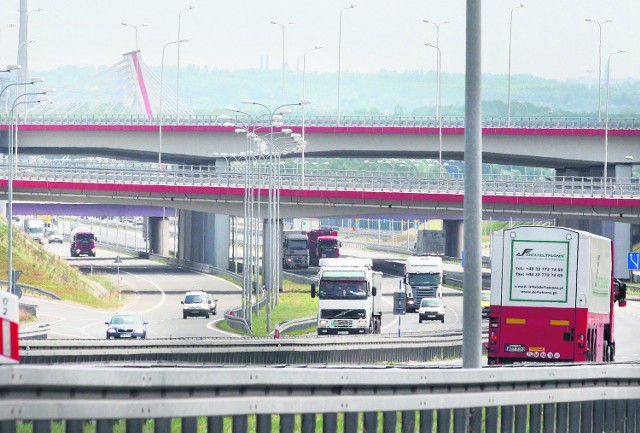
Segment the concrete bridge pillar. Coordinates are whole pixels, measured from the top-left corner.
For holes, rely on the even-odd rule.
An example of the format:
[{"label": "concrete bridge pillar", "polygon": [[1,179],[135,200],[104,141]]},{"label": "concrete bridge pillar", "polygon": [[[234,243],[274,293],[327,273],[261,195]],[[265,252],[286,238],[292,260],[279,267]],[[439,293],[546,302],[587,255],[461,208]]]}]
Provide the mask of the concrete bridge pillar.
[{"label": "concrete bridge pillar", "polygon": [[443,220],[443,229],[446,233],[445,252],[445,256],[452,257],[461,258],[463,249],[464,232],[464,226],[463,221],[455,220]]},{"label": "concrete bridge pillar", "polygon": [[[279,220],[275,228],[275,232],[272,231],[268,220],[264,220],[263,225],[263,248],[262,259],[263,280],[267,288],[278,287],[278,291],[282,291],[283,271],[282,244],[283,240],[283,221]],[[272,264],[269,252],[272,244],[277,248],[276,262],[274,265],[274,269],[279,269],[278,273],[279,277],[278,281],[274,282],[272,281],[271,268]]]},{"label": "concrete bridge pillar", "polygon": [[[639,240],[640,232],[637,226],[626,223],[621,223],[606,221],[560,218],[557,218],[557,225],[590,232],[596,234],[612,239],[614,243],[614,276],[617,278],[629,278],[629,273],[627,266],[627,253],[631,251],[632,245]],[[575,169],[577,168],[568,168],[557,171],[558,176],[599,177],[603,176],[603,166]],[[608,171],[610,182],[615,183],[617,179],[628,179],[632,177],[632,166],[629,164],[617,164],[612,171],[610,168]],[[631,238],[634,232],[636,235],[636,239]]]},{"label": "concrete bridge pillar", "polygon": [[164,256],[169,256],[169,225],[166,218],[158,217],[149,217],[148,222],[147,233],[149,249],[150,252]]},{"label": "concrete bridge pillar", "polygon": [[229,266],[230,228],[230,217],[226,215],[220,215],[195,211],[179,210],[178,225],[179,234],[178,243],[178,258],[187,261],[206,264],[226,270]]}]

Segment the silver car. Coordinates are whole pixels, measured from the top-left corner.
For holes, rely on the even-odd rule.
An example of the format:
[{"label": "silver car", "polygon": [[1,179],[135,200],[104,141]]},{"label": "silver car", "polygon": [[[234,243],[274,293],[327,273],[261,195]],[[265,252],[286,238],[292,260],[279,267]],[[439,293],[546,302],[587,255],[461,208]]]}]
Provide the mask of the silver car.
[{"label": "silver car", "polygon": [[422,323],[423,320],[440,320],[443,324],[445,320],[445,306],[441,298],[423,298],[421,302],[420,307],[418,311],[419,317],[419,323]]}]

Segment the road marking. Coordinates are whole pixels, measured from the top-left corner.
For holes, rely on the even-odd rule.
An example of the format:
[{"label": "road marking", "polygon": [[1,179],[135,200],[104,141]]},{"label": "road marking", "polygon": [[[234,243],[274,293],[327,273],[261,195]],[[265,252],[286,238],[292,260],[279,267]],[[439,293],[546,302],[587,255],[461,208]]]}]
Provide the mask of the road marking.
[{"label": "road marking", "polygon": [[224,318],[220,318],[207,323],[206,327],[211,330],[217,332],[221,333],[224,335],[233,337],[238,338],[243,338],[242,336],[224,331],[215,327],[214,325],[219,322],[223,320],[224,320]]},{"label": "road marking", "polygon": [[162,306],[166,299],[166,294],[162,288],[157,284],[152,281],[149,280],[140,276],[132,274],[129,272],[123,272],[126,274],[131,276],[142,280],[150,284],[156,288],[160,292],[161,296],[161,298],[159,302],[154,306],[146,310],[143,310],[142,313],[147,313],[156,309],[157,309]]}]

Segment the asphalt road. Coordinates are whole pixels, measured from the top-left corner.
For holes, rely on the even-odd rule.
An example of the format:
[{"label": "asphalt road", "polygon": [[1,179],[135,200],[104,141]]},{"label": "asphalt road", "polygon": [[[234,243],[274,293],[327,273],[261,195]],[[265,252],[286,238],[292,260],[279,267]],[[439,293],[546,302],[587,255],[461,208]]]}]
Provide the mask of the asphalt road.
[{"label": "asphalt road", "polygon": [[[222,319],[222,311],[240,304],[241,287],[218,277],[193,271],[163,265],[148,260],[133,258],[122,255],[119,267],[120,285],[126,303],[119,311],[133,311],[141,313],[148,323],[147,338],[212,337],[232,337],[233,335],[215,329],[214,323]],[[41,315],[50,325],[49,338],[60,339],[101,339],[106,337],[106,322],[115,311],[106,311],[93,309],[67,302],[35,298],[31,301],[39,305]],[[61,244],[44,245],[45,247],[63,257],[73,265],[89,269],[93,267],[93,272],[117,275],[118,266],[115,262],[117,254],[103,250],[99,250],[96,258],[79,257],[71,258],[69,252],[69,242]],[[181,302],[185,292],[201,289],[211,293],[218,302],[218,314],[209,318],[193,318],[183,319]]]}]

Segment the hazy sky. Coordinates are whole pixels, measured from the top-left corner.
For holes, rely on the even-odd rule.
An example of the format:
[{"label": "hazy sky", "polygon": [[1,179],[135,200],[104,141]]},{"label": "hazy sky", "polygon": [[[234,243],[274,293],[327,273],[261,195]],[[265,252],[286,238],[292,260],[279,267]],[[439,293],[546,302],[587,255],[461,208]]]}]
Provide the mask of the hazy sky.
[{"label": "hazy sky", "polygon": [[[138,30],[139,46],[146,64],[160,66],[164,43],[177,39],[179,11],[191,5],[195,8],[182,14],[181,37],[190,41],[181,46],[181,66],[189,64],[224,69],[260,67],[262,58],[268,57],[270,69],[280,69],[282,57],[282,30],[269,21],[296,22],[286,28],[286,60],[291,69],[302,68],[303,53],[317,44],[323,48],[307,55],[307,71],[333,72],[338,68],[339,11],[352,3],[347,0],[100,0],[29,0],[29,10],[44,9],[29,15],[29,38],[37,42],[29,46],[30,70],[42,71],[66,65],[93,66],[116,64],[122,57],[122,53],[135,49],[135,29],[122,26],[121,22],[149,25]],[[603,68],[610,53],[624,48],[627,52],[613,57],[611,78],[640,77],[640,0],[524,0],[524,7],[513,13],[513,36],[512,73],[555,78],[587,77],[598,78],[598,26],[584,19],[613,20],[603,26]],[[440,28],[440,46],[442,51],[444,72],[464,72],[465,13],[466,1],[460,0],[355,0],[356,8],[343,11],[342,71],[374,72],[381,70],[435,70],[435,50],[424,46],[425,42],[435,44],[436,36],[435,27],[422,21],[451,21]],[[505,0],[483,0],[483,69],[484,73],[505,74],[508,68],[509,17],[512,9],[521,2]],[[0,34],[0,63],[16,63],[18,27],[3,30]],[[0,0],[0,26],[18,22],[19,0]],[[176,64],[176,48],[175,44],[166,49],[165,65]]]}]

